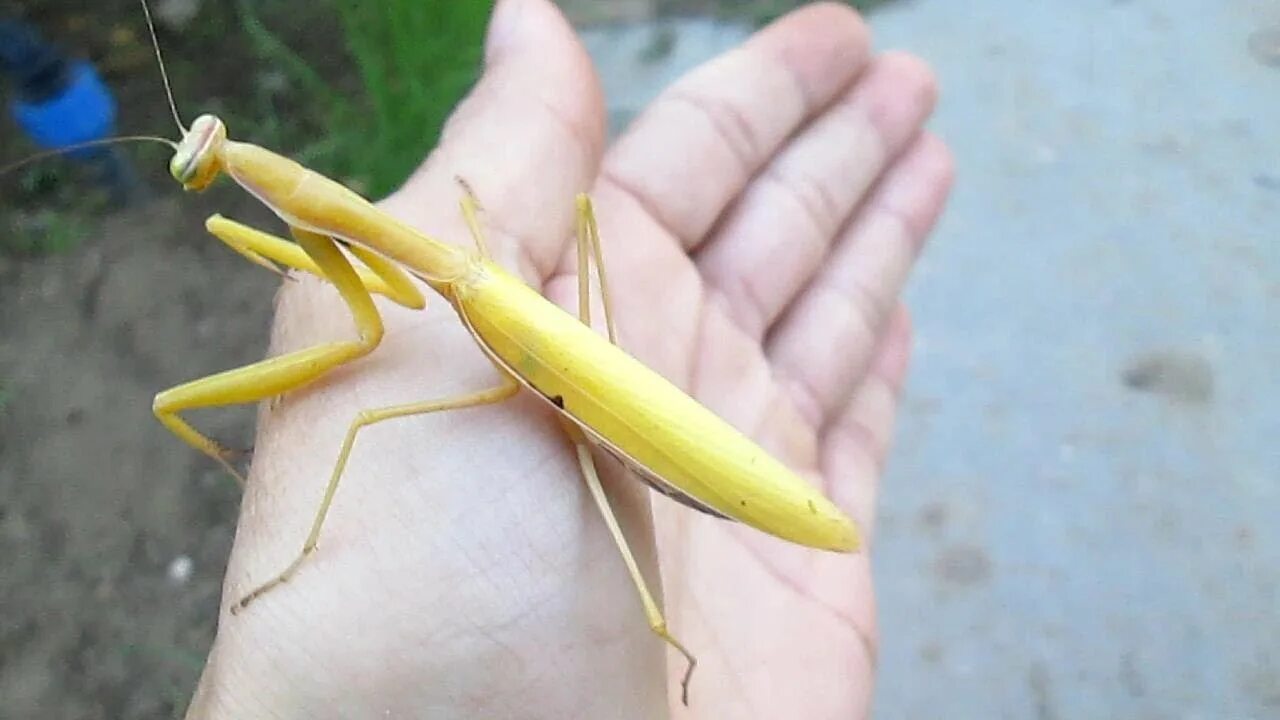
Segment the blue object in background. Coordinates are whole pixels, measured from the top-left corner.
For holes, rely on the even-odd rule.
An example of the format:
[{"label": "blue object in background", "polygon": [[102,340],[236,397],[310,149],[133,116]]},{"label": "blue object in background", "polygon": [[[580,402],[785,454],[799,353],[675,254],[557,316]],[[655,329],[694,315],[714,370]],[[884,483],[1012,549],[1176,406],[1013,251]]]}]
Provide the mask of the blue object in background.
[{"label": "blue object in background", "polygon": [[[56,149],[110,137],[115,128],[116,102],[91,65],[86,62],[71,62],[32,28],[16,21],[0,21],[0,64],[16,84],[17,95],[10,105],[11,113],[20,126],[35,143],[46,149]],[[80,153],[81,158],[93,153]]]},{"label": "blue object in background", "polygon": [[[10,103],[10,112],[18,124],[34,143],[47,150],[59,150],[80,144],[108,139],[115,133],[116,101],[90,62],[68,60],[55,46],[42,39],[35,29],[18,21],[0,21],[0,66],[14,81],[17,93]],[[66,154],[90,168],[99,184],[106,187],[114,205],[126,205],[139,188],[130,164],[110,145],[68,149]]]},{"label": "blue object in background", "polygon": [[[109,138],[114,133],[116,113],[115,101],[90,64],[82,62],[70,66],[67,71],[65,85],[55,94],[35,101],[24,99],[21,94],[11,105],[11,110],[18,123],[34,142],[44,148],[57,149],[81,143]],[[67,151],[71,157],[86,158],[99,154],[93,151],[106,149],[99,147]]]}]

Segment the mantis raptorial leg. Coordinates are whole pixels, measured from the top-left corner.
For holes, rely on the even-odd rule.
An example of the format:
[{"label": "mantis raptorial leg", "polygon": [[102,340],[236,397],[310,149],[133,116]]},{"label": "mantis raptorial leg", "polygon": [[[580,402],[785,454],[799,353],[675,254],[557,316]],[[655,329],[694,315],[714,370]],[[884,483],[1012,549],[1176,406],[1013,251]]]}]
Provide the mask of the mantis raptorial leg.
[{"label": "mantis raptorial leg", "polygon": [[253,263],[280,272],[271,262],[314,273],[335,285],[352,313],[360,336],[357,340],[326,343],[191,381],[155,395],[152,409],[159,422],[185,442],[218,462],[243,485],[244,478],[231,462],[241,451],[230,450],[199,432],[180,416],[181,412],[207,407],[256,402],[306,386],[335,367],[367,354],[377,346],[384,334],[381,319],[369,293],[371,285],[406,307],[422,307],[425,302],[404,271],[361,248],[357,255],[369,270],[358,274],[333,240],[317,233],[294,229],[297,245],[214,215],[206,225],[213,234]]},{"label": "mantis raptorial leg", "polygon": [[[284,266],[309,273],[322,279],[327,279],[324,273],[298,244],[216,214],[207,219],[205,225],[209,232],[247,260],[283,277],[289,277],[279,266]],[[358,246],[347,245],[346,249],[358,258],[364,266],[354,266],[361,282],[370,293],[384,295],[399,305],[412,309],[419,309],[425,306],[425,299],[404,270],[393,263]]]}]

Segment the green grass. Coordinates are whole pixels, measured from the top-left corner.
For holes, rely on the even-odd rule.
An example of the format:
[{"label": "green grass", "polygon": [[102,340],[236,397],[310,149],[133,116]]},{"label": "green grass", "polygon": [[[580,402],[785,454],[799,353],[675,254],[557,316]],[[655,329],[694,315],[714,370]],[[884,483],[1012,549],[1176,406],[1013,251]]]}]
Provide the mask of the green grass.
[{"label": "green grass", "polygon": [[92,218],[83,213],[72,210],[59,210],[42,209],[25,216],[25,225],[9,234],[4,245],[5,254],[21,257],[40,257],[66,253],[78,248],[88,233]]},{"label": "green grass", "polygon": [[[240,0],[242,26],[261,55],[279,67],[302,91],[308,111],[323,119],[323,135],[292,153],[294,157],[375,197],[388,193],[403,181],[437,142],[447,116],[479,76],[485,30],[493,0],[328,0],[339,20],[348,51],[361,81],[360,96],[353,99],[338,91],[295,51],[283,43],[258,18],[248,0]],[[281,148],[295,129],[282,119],[266,130],[281,137]]]},{"label": "green grass", "polygon": [[94,213],[105,206],[105,195],[95,189],[72,195],[67,190],[76,184],[66,182],[66,177],[75,174],[70,163],[56,160],[23,168],[18,176],[14,195],[18,202],[16,207],[5,208],[5,221],[0,228],[0,254],[17,257],[39,257],[65,253],[77,248],[86,236]]}]

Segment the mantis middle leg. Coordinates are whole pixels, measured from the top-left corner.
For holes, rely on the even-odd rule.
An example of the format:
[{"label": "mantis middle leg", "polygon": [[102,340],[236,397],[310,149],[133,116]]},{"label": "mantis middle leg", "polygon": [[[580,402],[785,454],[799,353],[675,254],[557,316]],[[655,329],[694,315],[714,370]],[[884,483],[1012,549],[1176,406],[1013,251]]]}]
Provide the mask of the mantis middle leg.
[{"label": "mantis middle leg", "polygon": [[[157,394],[153,402],[153,413],[162,424],[189,445],[217,461],[243,485],[244,478],[231,462],[241,453],[227,448],[198,431],[180,416],[181,412],[194,409],[260,401],[309,384],[336,367],[367,354],[377,346],[384,334],[381,317],[371,298],[368,286],[332,239],[316,233],[293,229],[298,246],[215,216],[208,226],[220,239],[257,264],[272,267],[266,258],[319,275],[335,285],[354,317],[359,335],[357,340],[326,343],[191,381]],[[415,294],[421,308],[421,296],[399,269],[388,263],[384,266],[357,255],[369,268],[367,282],[379,281],[377,287],[385,287],[392,298],[411,306]]]}]

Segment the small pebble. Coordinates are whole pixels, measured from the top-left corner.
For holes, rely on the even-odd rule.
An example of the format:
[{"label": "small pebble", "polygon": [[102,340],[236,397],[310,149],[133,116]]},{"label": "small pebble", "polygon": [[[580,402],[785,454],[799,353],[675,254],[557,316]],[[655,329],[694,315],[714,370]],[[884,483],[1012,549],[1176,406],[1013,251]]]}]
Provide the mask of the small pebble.
[{"label": "small pebble", "polygon": [[169,565],[167,572],[168,578],[173,585],[180,586],[186,584],[190,579],[193,573],[193,560],[188,556],[182,555],[173,559]]},{"label": "small pebble", "polygon": [[1146,353],[1133,359],[1121,373],[1121,379],[1124,385],[1133,390],[1167,396],[1173,399],[1196,404],[1206,404],[1212,400],[1214,393],[1214,372],[1207,359],[1190,352],[1170,350]]},{"label": "small pebble", "polygon": [[1248,39],[1248,48],[1255,60],[1264,65],[1275,67],[1280,67],[1280,26],[1273,26],[1255,31]]},{"label": "small pebble", "polygon": [[203,0],[160,0],[154,4],[153,13],[158,22],[174,32],[182,32],[192,23],[199,13]]}]

